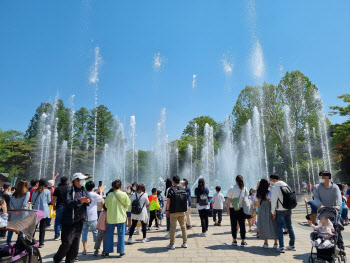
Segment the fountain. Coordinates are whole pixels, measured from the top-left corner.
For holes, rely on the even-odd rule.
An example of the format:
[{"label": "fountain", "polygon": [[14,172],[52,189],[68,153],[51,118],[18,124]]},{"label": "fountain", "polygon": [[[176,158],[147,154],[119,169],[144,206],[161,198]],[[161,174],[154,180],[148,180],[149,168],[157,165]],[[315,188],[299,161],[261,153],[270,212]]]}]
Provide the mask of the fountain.
[{"label": "fountain", "polygon": [[134,114],[130,119],[130,133],[131,149],[131,153],[132,157],[131,158],[132,162],[131,166],[132,168],[132,172],[131,181],[134,182],[138,182],[137,173],[137,162],[138,162],[135,150],[136,132],[136,120]]},{"label": "fountain", "polygon": [[65,176],[65,163],[66,159],[67,145],[67,141],[65,140],[62,142],[60,154],[61,155],[62,165],[62,171],[61,175],[64,176]]}]

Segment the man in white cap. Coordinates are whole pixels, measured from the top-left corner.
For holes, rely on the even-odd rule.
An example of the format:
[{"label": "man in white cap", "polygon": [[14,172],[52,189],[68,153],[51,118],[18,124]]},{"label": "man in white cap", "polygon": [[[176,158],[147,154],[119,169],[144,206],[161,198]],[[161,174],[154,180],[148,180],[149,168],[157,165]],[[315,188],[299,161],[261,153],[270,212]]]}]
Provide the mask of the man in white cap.
[{"label": "man in white cap", "polygon": [[64,205],[64,209],[61,220],[62,228],[61,240],[61,244],[56,254],[54,255],[53,260],[56,263],[61,262],[64,257],[66,257],[65,262],[70,263],[74,262],[77,257],[79,249],[79,245],[82,231],[83,224],[87,219],[87,211],[86,207],[90,205],[90,200],[88,196],[88,193],[84,187],[85,181],[87,177],[81,173],[75,173],[72,178],[72,187],[68,190],[67,199]]}]

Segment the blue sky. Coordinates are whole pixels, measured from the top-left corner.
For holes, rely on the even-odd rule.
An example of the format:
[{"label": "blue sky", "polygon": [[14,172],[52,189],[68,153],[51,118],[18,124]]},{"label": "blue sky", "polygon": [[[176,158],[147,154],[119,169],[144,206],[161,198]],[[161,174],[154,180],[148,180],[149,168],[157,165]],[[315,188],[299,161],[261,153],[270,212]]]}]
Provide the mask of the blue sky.
[{"label": "blue sky", "polygon": [[[156,127],[162,106],[167,108],[167,130],[171,140],[179,138],[188,121],[200,115],[209,115],[218,121],[223,121],[226,115],[230,114],[240,91],[246,84],[253,85],[262,81],[277,84],[281,75],[280,67],[287,71],[299,69],[319,86],[327,113],[329,106],[342,104],[336,97],[349,92],[350,46],[350,1],[304,1],[300,0],[286,1],[212,1],[208,0],[148,1],[87,1],[28,1],[4,0],[0,3],[0,59],[1,97],[0,128],[4,130],[11,129],[25,131],[33,114],[40,102],[53,100],[57,92],[67,104],[71,94],[75,94],[75,108],[83,107],[94,108],[93,88],[89,82],[89,71],[94,59],[94,47],[99,45],[104,62],[99,72],[98,103],[105,105],[127,123],[131,115],[136,115],[138,148],[149,149],[155,141]],[[252,73],[250,59],[256,38],[262,45],[265,70],[260,80],[256,80]],[[226,78],[221,61],[224,53],[232,60],[233,70],[230,78]],[[167,61],[158,73],[153,70],[153,57],[158,51]],[[192,88],[192,75],[197,74],[197,88]],[[345,120],[338,117],[329,117],[333,123]],[[251,11],[251,3],[255,3],[255,17]]]}]

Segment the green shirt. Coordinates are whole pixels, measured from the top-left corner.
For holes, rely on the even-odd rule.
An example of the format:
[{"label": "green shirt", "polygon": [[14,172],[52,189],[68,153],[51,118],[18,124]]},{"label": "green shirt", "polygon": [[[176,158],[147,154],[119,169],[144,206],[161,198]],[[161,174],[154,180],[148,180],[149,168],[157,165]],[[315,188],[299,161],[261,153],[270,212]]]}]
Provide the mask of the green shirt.
[{"label": "green shirt", "polygon": [[[124,223],[126,220],[126,209],[130,204],[131,201],[126,193],[119,190],[115,190],[114,193],[112,193],[108,194],[107,199],[106,197],[105,205],[107,209],[107,222],[110,224],[115,224]],[[118,201],[116,197],[115,198],[115,193],[119,199]]]}]

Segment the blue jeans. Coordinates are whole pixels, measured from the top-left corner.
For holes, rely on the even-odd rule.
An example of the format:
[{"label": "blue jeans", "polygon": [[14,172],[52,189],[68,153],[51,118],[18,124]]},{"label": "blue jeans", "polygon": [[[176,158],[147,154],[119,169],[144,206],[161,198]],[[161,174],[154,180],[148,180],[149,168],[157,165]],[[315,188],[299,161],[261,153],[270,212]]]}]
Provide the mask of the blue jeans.
[{"label": "blue jeans", "polygon": [[55,238],[58,238],[60,236],[61,224],[61,220],[64,207],[63,206],[59,206],[57,207],[56,208],[56,215],[54,227]]},{"label": "blue jeans", "polygon": [[287,228],[290,239],[289,244],[290,246],[294,246],[295,244],[295,236],[294,231],[292,225],[291,218],[292,212],[291,210],[287,210],[285,211],[276,211],[277,228],[279,243],[280,248],[284,247],[284,241],[283,230],[284,226]]},{"label": "blue jeans", "polygon": [[98,230],[96,230],[97,220],[93,220],[95,221],[88,221],[83,223],[82,234],[82,242],[87,241],[87,238],[89,227],[93,235],[93,240],[95,243],[97,238],[98,232]]},{"label": "blue jeans", "polygon": [[13,231],[8,231],[7,239],[6,243],[7,242],[8,245],[9,243],[10,245],[11,241],[13,235]]},{"label": "blue jeans", "polygon": [[344,207],[342,211],[341,218],[344,220],[348,220],[348,207]]},{"label": "blue jeans", "polygon": [[106,253],[110,253],[113,252],[114,236],[114,231],[116,226],[117,228],[118,237],[117,248],[117,253],[125,253],[125,239],[124,241],[125,233],[125,221],[124,223],[114,224],[107,224],[107,230],[105,241],[106,239],[105,251]]}]

